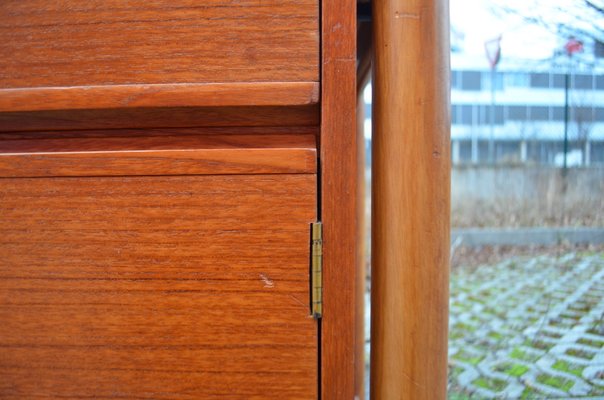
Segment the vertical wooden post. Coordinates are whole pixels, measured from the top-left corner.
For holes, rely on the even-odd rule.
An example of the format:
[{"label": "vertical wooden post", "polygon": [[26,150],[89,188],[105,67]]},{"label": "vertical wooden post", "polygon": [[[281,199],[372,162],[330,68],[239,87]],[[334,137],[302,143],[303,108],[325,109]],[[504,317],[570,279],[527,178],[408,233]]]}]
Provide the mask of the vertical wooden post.
[{"label": "vertical wooden post", "polygon": [[373,133],[372,314],[371,399],[446,399],[447,353],[450,191],[449,39],[448,0],[375,0],[373,12],[375,55],[373,86]]},{"label": "vertical wooden post", "polygon": [[357,295],[358,254],[357,249],[358,228],[357,219],[357,175],[356,98],[356,0],[327,0],[321,2],[322,57],[321,62],[321,122],[320,145],[321,181],[321,218],[323,222],[323,316],[321,322],[321,390],[323,400],[353,399],[355,395],[355,373],[358,369],[355,348],[356,343]]}]

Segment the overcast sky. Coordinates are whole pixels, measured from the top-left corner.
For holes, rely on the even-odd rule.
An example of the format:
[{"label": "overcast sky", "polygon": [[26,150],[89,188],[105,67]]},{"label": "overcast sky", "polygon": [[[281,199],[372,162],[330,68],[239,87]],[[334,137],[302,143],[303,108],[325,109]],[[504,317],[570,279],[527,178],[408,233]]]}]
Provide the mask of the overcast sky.
[{"label": "overcast sky", "polygon": [[463,51],[468,54],[485,55],[484,42],[502,34],[502,57],[508,56],[532,59],[542,59],[551,57],[556,47],[560,45],[559,40],[551,33],[544,28],[524,23],[520,17],[512,15],[496,15],[492,8],[498,4],[504,4],[511,8],[526,12],[539,9],[545,12],[554,4],[558,4],[563,7],[575,7],[578,0],[450,0],[451,21],[453,28],[465,35]]}]

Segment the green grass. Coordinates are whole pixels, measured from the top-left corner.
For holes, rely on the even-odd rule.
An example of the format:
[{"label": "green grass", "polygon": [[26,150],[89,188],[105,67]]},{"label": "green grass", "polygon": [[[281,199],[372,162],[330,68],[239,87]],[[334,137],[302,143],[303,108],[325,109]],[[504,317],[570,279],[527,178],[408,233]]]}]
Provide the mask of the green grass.
[{"label": "green grass", "polygon": [[596,348],[604,347],[604,341],[594,340],[583,338],[582,338],[578,340],[578,343],[593,347],[598,347]]},{"label": "green grass", "polygon": [[569,319],[576,321],[578,321],[582,317],[581,315],[566,313],[562,313],[564,314],[560,314],[561,319],[562,318]]},{"label": "green grass", "polygon": [[557,339],[561,338],[562,336],[562,334],[554,332],[546,331],[541,332],[541,334],[550,338]]},{"label": "green grass", "polygon": [[450,367],[449,371],[448,372],[449,380],[453,380],[457,378],[464,370],[463,368],[459,367]]},{"label": "green grass", "polygon": [[579,366],[574,364],[571,364],[563,360],[559,360],[551,366],[553,369],[564,372],[572,374],[578,377],[581,377],[584,367]]},{"label": "green grass", "polygon": [[474,356],[469,354],[462,350],[451,357],[453,358],[460,361],[466,362],[473,365],[477,365],[483,358],[484,360],[484,356]]},{"label": "green grass", "polygon": [[543,398],[543,395],[539,393],[528,387],[526,387],[521,396],[521,400],[534,400]]},{"label": "green grass", "polygon": [[579,349],[575,349],[571,348],[572,349],[566,349],[565,354],[577,357],[579,358],[588,359],[590,360],[594,358],[595,354],[584,351]]},{"label": "green grass", "polygon": [[472,332],[476,331],[476,328],[468,324],[460,322],[459,322],[454,325],[453,324],[452,330],[456,331],[458,330],[462,330],[470,332]]},{"label": "green grass", "polygon": [[567,392],[571,389],[574,384],[575,383],[571,380],[560,377],[550,375],[546,374],[542,374],[537,376],[537,381],[540,383],[559,389],[565,392]]},{"label": "green grass", "polygon": [[504,335],[501,334],[497,332],[493,331],[489,333],[488,336],[496,340],[500,340],[504,339]]},{"label": "green grass", "polygon": [[502,380],[491,378],[481,377],[472,382],[473,384],[479,387],[487,389],[493,391],[498,392],[502,390],[506,387],[506,382]]},{"label": "green grass", "polygon": [[530,369],[523,364],[511,363],[506,362],[496,366],[495,369],[496,371],[504,373],[513,377],[520,377]]},{"label": "green grass", "polygon": [[472,400],[473,398],[472,396],[466,393],[460,392],[462,393],[449,392],[448,395],[448,400]]},{"label": "green grass", "polygon": [[549,343],[539,340],[526,340],[524,343],[525,346],[540,349],[546,351],[547,351],[553,347],[553,345]]},{"label": "green grass", "polygon": [[508,370],[504,371],[507,374],[514,377],[519,377],[521,376],[529,370],[529,368],[524,365],[520,364],[513,364]]},{"label": "green grass", "polygon": [[591,309],[590,304],[580,303],[576,304],[571,304],[569,307],[570,310],[578,312],[586,313],[590,311]]},{"label": "green grass", "polygon": [[513,358],[521,360],[530,362],[534,362],[538,360],[540,356],[534,355],[532,355],[522,350],[518,347],[515,347],[510,354],[510,357]]}]

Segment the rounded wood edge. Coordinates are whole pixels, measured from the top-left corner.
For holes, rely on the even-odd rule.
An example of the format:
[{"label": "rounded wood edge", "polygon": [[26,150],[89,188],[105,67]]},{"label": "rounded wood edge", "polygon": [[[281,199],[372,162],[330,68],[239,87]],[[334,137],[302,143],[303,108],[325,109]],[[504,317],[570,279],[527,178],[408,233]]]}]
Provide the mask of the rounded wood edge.
[{"label": "rounded wood edge", "polygon": [[0,178],[35,177],[169,175],[208,175],[287,174],[315,174],[317,170],[317,161],[315,139],[313,135],[250,135],[208,136],[120,138],[85,138],[0,141]]},{"label": "rounded wood edge", "polygon": [[145,108],[150,107],[228,107],[251,106],[296,106],[317,104],[319,99],[319,82],[239,82],[237,83],[195,83],[173,84],[145,84],[60,87],[10,88],[0,89],[0,112],[25,112],[63,110]]}]

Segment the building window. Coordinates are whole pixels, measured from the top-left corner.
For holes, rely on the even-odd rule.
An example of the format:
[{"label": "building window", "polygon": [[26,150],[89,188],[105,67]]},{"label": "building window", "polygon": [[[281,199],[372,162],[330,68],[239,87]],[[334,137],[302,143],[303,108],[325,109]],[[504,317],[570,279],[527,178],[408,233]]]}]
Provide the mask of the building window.
[{"label": "building window", "polygon": [[529,79],[529,75],[525,73],[514,72],[510,72],[505,74],[505,87],[518,87],[520,88],[529,87],[530,82]]},{"label": "building window", "polygon": [[[490,72],[482,72],[482,90],[491,90],[492,83],[493,79],[492,73]],[[495,85],[495,91],[502,91],[504,85],[503,74],[496,72],[494,77]]]},{"label": "building window", "polygon": [[553,77],[553,85],[551,85],[555,88],[564,88],[565,86],[565,75],[563,74],[554,74]]},{"label": "building window", "polygon": [[[480,107],[479,111],[481,115],[480,116],[480,120],[481,124],[486,125],[490,125],[491,121],[491,105],[485,105]],[[503,106],[495,106],[494,120],[494,124],[498,125],[502,125],[504,122],[504,110]]]},{"label": "building window", "polygon": [[461,84],[462,90],[475,91],[481,91],[481,73],[478,71],[462,71],[461,76],[462,80]]},{"label": "building window", "polygon": [[592,75],[577,74],[573,76],[573,83],[572,87],[575,89],[592,89],[593,87]]},{"label": "building window", "polygon": [[461,89],[461,73],[458,71],[451,71],[451,88],[454,89]]},{"label": "building window", "polygon": [[513,121],[525,121],[527,118],[527,107],[525,106],[509,106],[508,109],[508,118]]},{"label": "building window", "polygon": [[530,107],[530,120],[535,121],[546,121],[550,119],[549,114],[549,107],[545,106],[532,106],[534,107]]},{"label": "building window", "polygon": [[451,120],[452,124],[460,124],[460,119],[458,115],[460,106],[456,105],[452,105],[451,112]]},{"label": "building window", "polygon": [[470,105],[462,105],[461,108],[461,123],[465,125],[472,125],[473,123],[473,113],[472,106]]},{"label": "building window", "polygon": [[531,73],[530,76],[530,86],[534,88],[549,88],[550,86],[550,75],[546,73]]},{"label": "building window", "polygon": [[564,120],[564,107],[562,106],[556,106],[552,107],[552,119],[556,121],[560,121]]}]

